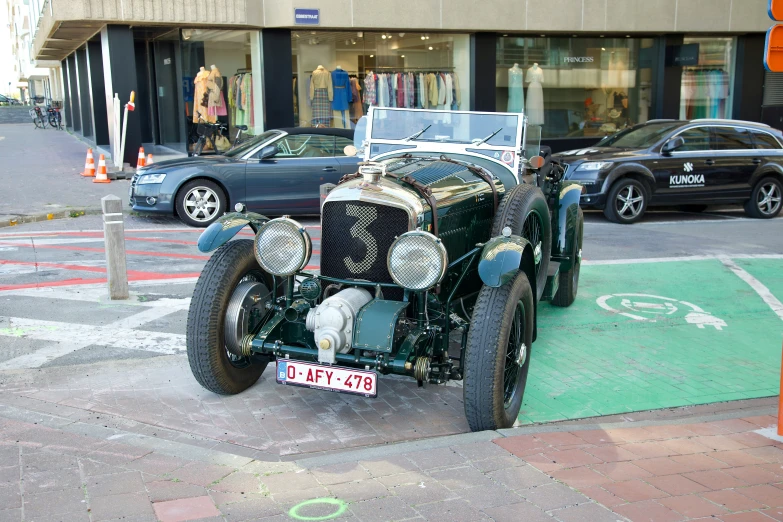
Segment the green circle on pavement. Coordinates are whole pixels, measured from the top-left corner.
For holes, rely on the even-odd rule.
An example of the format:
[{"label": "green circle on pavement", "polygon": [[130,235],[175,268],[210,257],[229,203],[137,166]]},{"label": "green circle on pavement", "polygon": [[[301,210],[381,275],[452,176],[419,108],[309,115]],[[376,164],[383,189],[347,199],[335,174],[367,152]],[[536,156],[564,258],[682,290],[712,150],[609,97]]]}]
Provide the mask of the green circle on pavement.
[{"label": "green circle on pavement", "polygon": [[[289,517],[303,521],[310,521],[312,522],[330,520],[342,514],[347,508],[347,506],[345,502],[339,499],[333,498],[320,498],[304,501],[291,508],[288,513]],[[303,508],[314,504],[329,504],[337,506],[337,510],[332,514],[314,517],[299,515],[298,511]]]}]

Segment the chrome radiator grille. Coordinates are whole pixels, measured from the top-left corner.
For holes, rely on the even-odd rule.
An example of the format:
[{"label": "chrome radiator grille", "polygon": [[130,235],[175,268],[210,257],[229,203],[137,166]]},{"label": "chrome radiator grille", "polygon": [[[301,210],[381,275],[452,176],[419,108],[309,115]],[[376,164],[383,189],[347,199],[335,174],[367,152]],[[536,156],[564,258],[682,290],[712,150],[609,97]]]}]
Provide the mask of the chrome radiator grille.
[{"label": "chrome radiator grille", "polygon": [[[405,210],[388,206],[358,201],[336,201],[325,203],[322,216],[322,232],[321,273],[326,276],[348,279],[360,279],[374,282],[389,283],[393,282],[386,265],[388,251],[395,238],[408,230],[408,215]],[[383,292],[386,298],[394,299],[403,297],[401,291]]]}]

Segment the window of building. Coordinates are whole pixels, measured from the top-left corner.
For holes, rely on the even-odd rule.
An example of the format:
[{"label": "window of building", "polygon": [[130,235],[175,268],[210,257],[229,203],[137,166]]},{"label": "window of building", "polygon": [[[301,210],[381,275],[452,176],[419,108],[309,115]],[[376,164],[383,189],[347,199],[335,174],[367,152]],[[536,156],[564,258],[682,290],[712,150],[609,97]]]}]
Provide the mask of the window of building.
[{"label": "window of building", "polygon": [[691,46],[690,55],[698,57],[695,64],[683,66],[681,86],[681,100],[680,119],[721,118],[730,118],[732,113],[732,89],[734,74],[736,37],[685,37],[682,47]]},{"label": "window of building", "polygon": [[297,30],[292,33],[294,113],[297,126],[353,128],[356,122],[371,106],[415,108],[469,109],[469,35],[391,31],[385,32],[351,31],[347,32]]},{"label": "window of building", "polygon": [[496,110],[506,112],[523,112],[527,115],[529,124],[541,126],[541,138],[590,137],[602,137],[631,126],[648,121],[651,98],[653,39],[617,38],[540,38],[509,36],[498,38],[496,81]]}]

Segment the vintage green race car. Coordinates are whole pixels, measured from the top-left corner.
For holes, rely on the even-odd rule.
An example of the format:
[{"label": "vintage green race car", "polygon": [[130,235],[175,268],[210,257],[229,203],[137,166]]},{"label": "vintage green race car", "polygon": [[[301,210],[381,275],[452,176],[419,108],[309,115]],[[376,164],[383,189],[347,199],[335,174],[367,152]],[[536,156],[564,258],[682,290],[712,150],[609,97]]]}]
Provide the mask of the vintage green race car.
[{"label": "vintage green race car", "polygon": [[[538,155],[539,145],[523,114],[372,108],[356,128],[357,153],[364,155],[357,174],[345,176],[322,203],[320,267],[309,267],[313,241],[304,226],[287,217],[271,219],[246,210],[242,205],[207,228],[198,240],[202,252],[215,250],[196,284],[187,323],[187,353],[194,376],[206,388],[218,394],[237,394],[255,383],[269,363],[274,363],[277,383],[376,397],[379,374],[401,374],[424,383],[443,384],[450,380],[463,380],[465,414],[472,430],[508,428],[516,421],[522,402],[536,330],[538,301],[547,300],[558,306],[569,306],[576,298],[582,250],[583,218],[579,205],[582,186],[563,183],[563,168]],[[256,238],[229,240],[246,225],[253,229]]]}]

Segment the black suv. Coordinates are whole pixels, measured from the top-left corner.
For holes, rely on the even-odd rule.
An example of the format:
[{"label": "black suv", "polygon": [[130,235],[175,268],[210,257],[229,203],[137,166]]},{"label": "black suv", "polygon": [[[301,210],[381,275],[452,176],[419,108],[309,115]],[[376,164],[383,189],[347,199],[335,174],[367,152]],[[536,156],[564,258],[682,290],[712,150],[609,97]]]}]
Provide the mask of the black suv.
[{"label": "black suv", "polygon": [[616,223],[629,224],[640,220],[648,205],[673,205],[700,212],[709,204],[743,204],[747,215],[757,218],[773,218],[781,211],[783,191],[783,133],[766,125],[742,121],[709,119],[687,121],[655,120],[623,130],[602,140],[594,147],[555,154],[554,158],[567,167],[566,178],[582,184],[586,189],[581,198],[581,206],[603,209],[606,217]]}]

